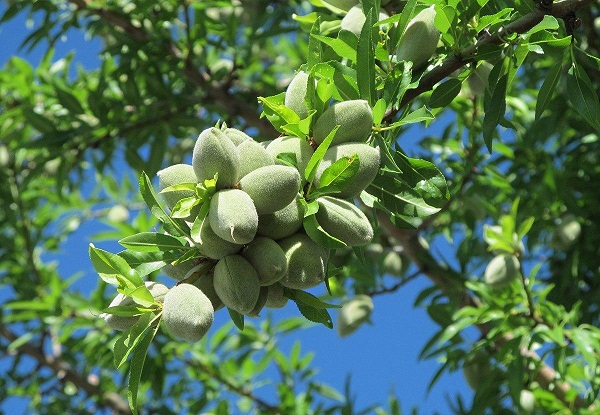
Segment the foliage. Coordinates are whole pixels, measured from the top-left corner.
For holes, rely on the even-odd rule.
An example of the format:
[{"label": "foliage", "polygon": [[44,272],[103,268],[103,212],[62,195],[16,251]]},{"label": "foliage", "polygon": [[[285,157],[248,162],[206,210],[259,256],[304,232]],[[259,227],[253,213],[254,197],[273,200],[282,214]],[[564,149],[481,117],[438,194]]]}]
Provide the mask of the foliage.
[{"label": "foliage", "polygon": [[[535,413],[594,414],[599,404],[600,210],[600,102],[600,40],[596,34],[600,8],[593,0],[531,1],[441,0],[361,1],[366,21],[358,34],[340,29],[341,11],[324,0],[294,1],[59,0],[32,2],[4,1],[0,28],[27,16],[34,24],[21,45],[23,52],[43,49],[43,58],[35,65],[15,55],[0,70],[0,181],[0,270],[2,293],[0,343],[7,366],[0,382],[0,401],[16,396],[28,397],[30,413],[160,413],[361,414],[400,414],[398,399],[362,410],[354,407],[350,383],[343,394],[318,380],[311,356],[298,341],[289,353],[281,351],[279,340],[311,325],[305,317],[330,325],[334,321],[325,309],[357,296],[370,295],[376,311],[378,296],[392,295],[400,301],[403,286],[417,277],[432,281],[416,300],[440,329],[423,347],[421,356],[441,362],[432,387],[444,372],[477,366],[486,376],[477,383],[472,403],[453,397],[449,405],[456,414],[522,414],[522,391],[533,391]],[[182,343],[159,328],[160,310],[143,281],[160,279],[163,266],[197,255],[188,243],[196,230],[162,208],[151,180],[162,167],[189,161],[197,134],[221,121],[266,142],[281,134],[310,139],[315,123],[333,102],[365,100],[374,113],[370,145],[380,147],[383,162],[375,179],[356,200],[377,230],[371,245],[342,249],[310,219],[305,219],[306,233],[335,247],[326,277],[327,295],[285,289],[302,315],[278,320],[275,312],[255,321],[234,313],[196,344]],[[436,10],[435,27],[442,33],[435,53],[423,68],[396,59],[396,52],[411,18],[430,5]],[[102,44],[95,68],[73,67],[77,52],[57,57],[55,46],[61,37],[80,32]],[[75,231],[100,220],[112,230],[93,235],[89,261],[64,270],[65,251]],[[484,282],[485,267],[498,254],[518,257],[518,276],[505,287],[492,287]],[[285,88],[299,68],[308,73],[305,119],[285,106]],[[130,330],[115,335],[98,316],[105,311],[140,317]],[[310,184],[335,135],[336,128],[317,148],[302,175]],[[390,287],[383,261],[391,251],[402,256],[396,283]],[[485,61],[492,68],[482,91],[477,91],[468,80]],[[115,290],[134,299],[135,306],[106,310]],[[326,173],[332,177],[356,174],[350,156]],[[194,187],[201,202],[213,196],[215,180]],[[439,137],[414,126],[444,125]],[[80,290],[80,278],[98,282],[90,292]],[[313,217],[318,204],[307,198],[305,217]],[[173,212],[183,214],[195,207],[181,203]],[[573,222],[580,224],[566,237],[562,231]],[[294,164],[296,159],[285,154],[279,160]],[[390,17],[378,22],[381,6]],[[444,239],[451,245],[438,255]],[[425,132],[415,141],[413,131]]]}]

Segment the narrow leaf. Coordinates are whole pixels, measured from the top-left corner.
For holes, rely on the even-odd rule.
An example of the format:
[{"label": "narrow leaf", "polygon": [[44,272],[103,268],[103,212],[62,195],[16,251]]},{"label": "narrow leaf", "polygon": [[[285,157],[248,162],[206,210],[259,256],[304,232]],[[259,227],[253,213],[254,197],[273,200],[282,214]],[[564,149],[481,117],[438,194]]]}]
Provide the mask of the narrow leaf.
[{"label": "narrow leaf", "polygon": [[317,171],[319,165],[324,156],[340,126],[339,125],[334,128],[324,140],[317,148],[311,157],[305,169],[304,175],[307,182],[312,183]]},{"label": "narrow leaf", "polygon": [[375,80],[375,51],[373,43],[373,25],[375,21],[373,8],[366,15],[366,19],[360,34],[357,47],[357,80],[360,96],[363,99],[367,100],[372,107],[375,103],[376,99]]},{"label": "narrow leaf", "polygon": [[429,103],[430,107],[435,108],[445,107],[449,105],[456,96],[460,93],[462,84],[461,80],[456,78],[452,78],[447,81],[441,84],[435,88],[431,95]]},{"label": "narrow leaf", "polygon": [[146,331],[150,326],[153,320],[154,314],[152,313],[146,313],[141,315],[138,321],[128,330],[122,333],[117,339],[114,345],[113,354],[114,352],[114,361],[116,368],[121,367],[126,361],[129,355],[143,338]]},{"label": "narrow leaf", "polygon": [[145,202],[153,215],[162,222],[166,231],[173,235],[180,236],[186,236],[186,232],[182,229],[180,225],[171,218],[163,209],[160,205],[156,194],[149,178],[143,171],[139,180],[140,193]]},{"label": "narrow leaf", "polygon": [[485,109],[485,112],[483,124],[483,133],[484,141],[489,152],[492,153],[492,142],[495,130],[500,121],[504,116],[506,108],[506,101],[507,75],[505,74],[500,77],[493,91],[489,104]]},{"label": "narrow leaf", "polygon": [[310,216],[305,217],[303,223],[304,228],[307,234],[312,240],[321,245],[330,249],[344,248],[346,244],[340,240],[332,236],[323,229],[318,222],[314,214]]},{"label": "narrow leaf", "polygon": [[185,242],[182,239],[161,233],[151,232],[142,232],[119,240],[119,243],[126,248],[134,251],[143,252],[168,251],[171,250],[180,249],[186,246]]},{"label": "narrow leaf", "polygon": [[229,315],[233,322],[240,331],[244,331],[244,315],[230,308],[227,308]]},{"label": "narrow leaf", "polygon": [[153,330],[147,332],[140,342],[138,344],[133,353],[129,372],[128,387],[127,394],[130,407],[134,415],[138,414],[137,398],[139,389],[139,385],[145,361],[150,345],[158,330],[159,326],[157,323],[156,326]]},{"label": "narrow leaf", "polygon": [[539,91],[537,101],[536,103],[535,116],[536,121],[540,118],[551,99],[553,95],[557,85],[560,78],[560,74],[562,70],[562,64],[563,63],[559,62],[551,68]]},{"label": "narrow leaf", "polygon": [[574,62],[567,75],[567,88],[569,100],[576,111],[595,129],[600,133],[600,105],[597,93],[585,71],[581,70],[577,64]]}]

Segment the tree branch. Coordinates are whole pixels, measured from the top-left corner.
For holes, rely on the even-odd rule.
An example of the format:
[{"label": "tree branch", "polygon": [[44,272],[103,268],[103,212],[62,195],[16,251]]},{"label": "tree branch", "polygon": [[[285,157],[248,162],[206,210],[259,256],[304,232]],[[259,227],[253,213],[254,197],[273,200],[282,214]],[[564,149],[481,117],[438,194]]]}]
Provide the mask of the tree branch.
[{"label": "tree branch", "polygon": [[257,396],[250,390],[242,386],[235,384],[228,379],[224,377],[210,365],[204,364],[202,362],[185,359],[185,361],[188,366],[197,368],[199,372],[206,375],[211,379],[216,380],[229,390],[241,396],[249,399],[255,403],[263,412],[274,415],[284,415],[277,406],[270,404],[261,398]]},{"label": "tree branch", "polygon": [[572,13],[591,4],[598,0],[565,0],[557,2],[546,8],[538,8],[530,13],[512,22],[501,28],[494,34],[484,33],[480,36],[474,44],[456,54],[449,57],[440,64],[429,71],[421,78],[418,85],[415,89],[407,90],[400,104],[398,109],[389,115],[394,115],[412,101],[425,92],[432,90],[434,86],[445,78],[451,75],[455,71],[472,61],[482,45],[496,44],[500,44],[504,43],[503,38],[512,34],[521,34],[525,33],[536,25],[541,22],[545,15],[551,15],[559,19],[565,19]]},{"label": "tree branch", "polygon": [[[19,346],[15,349],[16,353],[29,356],[35,360],[38,364],[49,368],[56,374],[56,378],[64,383],[68,381],[72,383],[78,388],[86,393],[91,398],[96,398],[101,405],[112,409],[116,414],[123,415],[129,415],[132,413],[128,404],[117,392],[105,392],[97,385],[90,382],[88,378],[75,370],[66,362],[58,357],[47,354],[41,349],[28,343]],[[0,323],[0,337],[4,338],[9,342],[15,341],[18,337],[6,326]]]},{"label": "tree branch", "polygon": [[[230,93],[225,86],[211,80],[202,74],[199,68],[195,67],[187,55],[182,52],[173,40],[169,38],[165,53],[176,60],[185,62],[183,73],[187,80],[204,92],[206,101],[215,102],[228,114],[233,117],[241,117],[252,126],[258,129],[263,136],[270,138],[278,137],[278,133],[266,119],[261,118],[257,110],[258,105],[253,105]],[[113,27],[127,34],[140,43],[154,41],[149,34],[144,30],[135,26],[128,20],[114,11],[101,8],[91,8],[88,0],[68,0],[81,12],[96,16],[107,22]]]},{"label": "tree branch", "polygon": [[[404,252],[415,265],[446,295],[452,300],[458,300],[457,307],[480,306],[479,300],[469,295],[464,287],[456,277],[456,273],[439,265],[430,254],[428,250],[421,245],[418,240],[418,234],[416,230],[403,230],[396,228],[389,218],[384,213],[378,213],[378,222],[384,232],[390,237],[394,238],[404,248]],[[566,404],[571,404],[567,399],[568,393],[572,388],[570,384],[556,381],[559,377],[554,369],[544,363],[536,352],[526,348],[521,348],[521,355],[538,363],[538,369],[535,375],[538,382],[544,389],[551,392],[559,399]],[[587,407],[584,400],[579,394],[575,399],[574,405],[579,408]],[[477,325],[483,337],[487,336],[490,330],[489,325]],[[499,346],[512,339],[511,335],[505,335],[497,342]]]}]

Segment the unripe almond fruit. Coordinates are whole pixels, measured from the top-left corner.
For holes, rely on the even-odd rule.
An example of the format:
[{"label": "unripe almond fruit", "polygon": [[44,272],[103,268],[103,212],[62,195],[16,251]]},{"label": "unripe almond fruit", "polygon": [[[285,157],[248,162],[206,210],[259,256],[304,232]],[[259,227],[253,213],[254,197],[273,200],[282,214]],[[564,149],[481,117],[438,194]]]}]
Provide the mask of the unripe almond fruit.
[{"label": "unripe almond fruit", "polygon": [[288,264],[288,270],[286,274],[279,282],[286,287],[296,289],[305,289],[313,287],[321,283],[324,279],[326,272],[327,262],[329,255],[329,251],[324,247],[311,240],[306,234],[295,234],[278,242],[285,253]]},{"label": "unripe almond fruit", "polygon": [[384,273],[391,275],[395,277],[400,277],[404,271],[402,258],[399,253],[392,250],[385,254],[382,264],[382,269]]},{"label": "unripe almond fruit", "polygon": [[211,200],[208,217],[211,228],[217,236],[227,241],[237,244],[246,244],[253,240],[258,226],[258,215],[251,198],[246,192],[238,189],[223,189],[214,194]]},{"label": "unripe almond fruit", "polygon": [[344,304],[340,310],[338,320],[338,333],[341,337],[345,337],[356,331],[359,327],[365,323],[370,322],[370,317],[374,307],[372,298],[366,295],[356,295],[355,297]]},{"label": "unripe almond fruit", "polygon": [[214,286],[214,274],[210,274],[202,275],[195,281],[194,281],[193,285],[200,289],[207,297],[210,301],[212,305],[215,312],[220,309],[224,307],[223,303],[216,292]]},{"label": "unripe almond fruit", "polygon": [[248,314],[253,310],[257,303],[260,291],[260,282],[256,271],[246,259],[239,255],[231,255],[223,258],[218,262],[214,269],[214,278],[213,282],[216,293],[226,306],[242,314]]},{"label": "unripe almond fruit", "polygon": [[530,414],[534,412],[535,406],[535,397],[532,391],[526,390],[521,390],[519,398],[519,405],[525,414]]},{"label": "unripe almond fruit", "polygon": [[214,127],[212,127],[203,131],[199,136],[195,144],[193,152],[192,164],[199,183],[207,179],[213,179],[215,174],[218,174],[217,185],[218,189],[236,186],[238,179],[238,174],[240,166],[239,157],[234,144],[227,136],[224,132]]},{"label": "unripe almond fruit", "polygon": [[379,148],[375,148],[363,143],[345,143],[328,148],[317,170],[315,177],[315,185],[318,186],[323,172],[336,161],[344,157],[358,156],[359,166],[358,170],[351,183],[343,190],[334,196],[342,199],[349,198],[359,195],[374,179],[379,170],[381,157]]},{"label": "unripe almond fruit", "polygon": [[212,324],[214,319],[214,310],[212,304],[206,295],[198,288],[193,285],[184,283],[175,286],[169,290],[164,299],[162,317],[162,321],[166,329],[176,338],[190,342],[196,342],[203,338]]},{"label": "unripe almond fruit", "polygon": [[[191,165],[181,164],[177,164],[168,167],[157,172],[159,190],[161,191],[166,188],[177,184],[188,183],[197,183],[198,181],[194,169]],[[183,191],[178,191],[162,193],[161,195],[167,206],[171,209],[175,206],[178,201],[184,198],[196,196],[194,191],[181,190]]]},{"label": "unripe almond fruit", "polygon": [[493,65],[488,62],[483,62],[467,77],[467,82],[472,94],[477,97],[483,97],[488,86],[488,79],[492,69],[493,69]]},{"label": "unripe almond fruit", "polygon": [[279,240],[285,238],[294,234],[302,227],[304,214],[304,209],[301,202],[301,198],[298,194],[295,199],[284,208],[269,214],[259,215],[258,229],[257,233],[275,240]]},{"label": "unripe almond fruit", "polygon": [[554,238],[554,244],[558,249],[565,250],[571,247],[579,237],[581,233],[581,225],[573,214],[568,214],[563,217],[560,224],[556,227]]},{"label": "unripe almond fruit", "polygon": [[264,307],[271,308],[283,308],[287,304],[288,298],[284,294],[284,287],[279,283],[275,283],[267,287],[267,299]]},{"label": "unripe almond fruit", "polygon": [[197,262],[193,260],[189,260],[175,265],[167,264],[160,270],[167,276],[178,281],[185,279],[193,268],[197,266]]},{"label": "unripe almond fruit", "polygon": [[[125,317],[112,314],[103,313],[99,316],[104,319],[109,328],[120,331],[125,331],[129,329],[139,320],[139,316]],[[145,283],[146,287],[153,296],[156,302],[162,302],[169,289],[164,285],[156,282],[146,281]],[[136,304],[132,298],[119,293],[112,301],[109,305],[109,307],[122,306],[135,306]]]},{"label": "unripe almond fruit", "polygon": [[467,383],[473,390],[477,390],[482,385],[486,383],[493,372],[489,361],[489,356],[482,352],[479,352],[467,358],[464,364],[462,371]]},{"label": "unripe almond fruit", "polygon": [[290,166],[276,165],[272,165],[259,168],[249,173],[240,180],[240,188],[248,194],[252,200],[258,214],[267,214],[282,209],[293,201],[298,193],[301,181],[299,171],[295,168]]},{"label": "unripe almond fruit", "polygon": [[275,163],[272,157],[261,144],[251,140],[247,140],[236,146],[241,164],[240,166],[239,177],[242,178],[251,172],[261,167],[272,165]]},{"label": "unripe almond fruit", "polygon": [[211,227],[209,218],[205,218],[200,229],[200,242],[196,242],[196,247],[201,254],[205,257],[218,260],[228,255],[231,255],[238,252],[242,247],[242,245],[224,239],[218,236]]},{"label": "unripe almond fruit", "polygon": [[223,132],[233,143],[235,146],[239,146],[242,143],[246,141],[254,141],[249,135],[240,130],[233,128],[226,128]]},{"label": "unripe almond fruit", "polygon": [[[341,29],[343,29],[352,32],[359,37],[363,27],[366,20],[366,17],[363,10],[362,5],[358,4],[360,5],[353,6],[348,12],[341,20]],[[379,20],[383,20],[389,17],[384,11],[380,11],[379,16]]]},{"label": "unripe almond fruit", "polygon": [[286,90],[284,101],[284,105],[294,111],[302,120],[308,116],[308,108],[305,101],[307,90],[309,74],[303,71],[299,71],[292,79]]},{"label": "unripe almond fruit", "polygon": [[357,207],[351,202],[333,197],[328,196],[324,196],[317,199],[319,205],[319,209],[315,216],[319,224],[326,232],[350,246],[358,246],[367,244],[372,241],[374,234],[373,229],[366,215]]},{"label": "unripe almond fruit", "polygon": [[519,276],[519,270],[520,266],[519,261],[515,256],[508,254],[501,254],[493,258],[487,266],[485,270],[484,277],[485,282],[495,289],[503,288],[510,284],[515,279]]},{"label": "unripe almond fruit", "polygon": [[350,100],[336,103],[325,110],[315,123],[313,129],[313,138],[317,144],[321,144],[324,140],[337,125],[340,125],[331,144],[333,146],[347,142],[365,142],[371,133],[373,122],[373,113],[371,108],[366,100]]},{"label": "unripe almond fruit", "polygon": [[310,159],[314,152],[314,150],[306,140],[298,137],[279,137],[268,144],[266,149],[272,156],[277,164],[284,164],[277,159],[277,155],[285,153],[293,153],[296,158],[297,166],[298,170],[302,176]]},{"label": "unripe almond fruit", "polygon": [[434,5],[418,13],[409,23],[400,41],[397,51],[397,61],[412,61],[414,70],[425,65],[434,54],[440,37],[440,32],[435,26],[434,21],[436,13],[434,7]]},{"label": "unripe almond fruit", "polygon": [[108,220],[114,222],[124,222],[128,220],[129,218],[129,211],[126,206],[120,205],[116,205],[112,207],[111,207],[108,212],[107,217]]},{"label": "unripe almond fruit", "polygon": [[274,240],[266,237],[258,237],[248,244],[241,254],[251,264],[258,274],[261,286],[265,286],[270,285],[280,280],[287,273],[287,259],[283,250]]}]

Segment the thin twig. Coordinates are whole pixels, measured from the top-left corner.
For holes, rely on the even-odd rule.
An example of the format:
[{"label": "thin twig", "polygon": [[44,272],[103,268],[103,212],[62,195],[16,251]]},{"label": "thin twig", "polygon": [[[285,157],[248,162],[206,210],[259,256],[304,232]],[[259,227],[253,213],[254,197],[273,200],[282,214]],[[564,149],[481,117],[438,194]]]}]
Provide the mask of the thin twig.
[{"label": "thin twig", "polygon": [[283,414],[278,407],[267,402],[254,394],[251,390],[233,383],[228,379],[222,376],[219,371],[214,369],[212,366],[204,364],[199,361],[186,359],[186,363],[188,366],[197,368],[201,373],[206,375],[211,379],[216,380],[231,391],[239,395],[247,398],[254,402],[263,411],[275,415],[283,415]]},{"label": "thin twig", "polygon": [[403,278],[395,284],[388,287],[384,287],[371,291],[367,292],[367,296],[373,297],[379,295],[393,293],[397,291],[405,285],[414,280],[424,272],[420,268],[407,277]]}]

